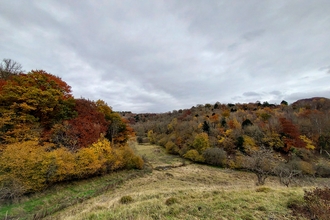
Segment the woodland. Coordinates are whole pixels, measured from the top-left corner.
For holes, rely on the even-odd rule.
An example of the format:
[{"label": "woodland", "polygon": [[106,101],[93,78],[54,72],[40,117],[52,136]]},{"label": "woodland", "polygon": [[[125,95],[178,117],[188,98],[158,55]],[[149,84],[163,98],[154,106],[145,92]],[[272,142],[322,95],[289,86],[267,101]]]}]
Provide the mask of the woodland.
[{"label": "woodland", "polygon": [[123,118],[102,100],[92,101],[84,98],[76,99],[71,95],[71,87],[60,78],[42,70],[33,70],[27,73],[22,72],[21,65],[10,59],[4,59],[1,64],[0,95],[0,200],[13,200],[25,194],[40,191],[58,182],[68,181],[87,178],[112,172],[116,170],[136,168],[140,169],[144,166],[142,158],[136,155],[126,144],[128,138],[134,134],[132,129]]},{"label": "woodland", "polygon": [[330,177],[330,100],[326,98],[317,97],[297,101],[289,105],[284,99],[279,105],[262,102],[242,104],[222,104],[218,102],[214,104],[200,104],[189,109],[183,109],[161,114],[134,114],[126,113],[122,115],[129,120],[136,133],[138,143],[150,142],[162,146],[171,154],[175,154],[192,161],[227,168],[248,170],[257,174],[258,178],[257,184],[263,185],[268,175],[276,175],[283,176],[283,182],[288,185],[292,177],[301,175],[308,176]]}]

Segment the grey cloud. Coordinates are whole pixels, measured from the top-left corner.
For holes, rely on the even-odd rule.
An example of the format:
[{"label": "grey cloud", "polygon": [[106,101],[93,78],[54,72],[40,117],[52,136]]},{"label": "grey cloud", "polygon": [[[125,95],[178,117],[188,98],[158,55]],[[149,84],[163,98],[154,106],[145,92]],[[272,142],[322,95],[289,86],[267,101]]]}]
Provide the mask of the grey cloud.
[{"label": "grey cloud", "polygon": [[244,34],[243,37],[245,40],[250,41],[254,40],[256,38],[262,35],[265,31],[264,29],[259,29],[257,30],[251,31]]},{"label": "grey cloud", "polygon": [[260,94],[255,92],[246,92],[242,94],[244,95],[242,96],[246,96],[250,97],[253,96],[251,97],[260,96]]},{"label": "grey cloud", "polygon": [[116,110],[128,110],[140,112],[162,112],[208,102],[241,102],[270,101],[279,103],[283,99],[292,99],[301,95],[309,96],[327,91],[329,76],[330,45],[327,41],[330,37],[330,2],[326,0],[308,1],[261,1],[254,0],[241,2],[225,0],[204,2],[195,0],[173,1],[135,1],[131,0],[94,2],[90,1],[70,1],[4,0],[0,9],[0,54],[2,58],[11,58],[21,63],[25,69],[43,69],[61,77],[71,85],[75,96],[93,99],[103,99]]},{"label": "grey cloud", "polygon": [[320,68],[319,71],[325,71],[330,74],[330,64],[329,66],[325,66]]},{"label": "grey cloud", "polygon": [[280,91],[274,91],[270,92],[270,94],[280,96],[278,95],[282,95],[282,92]]}]

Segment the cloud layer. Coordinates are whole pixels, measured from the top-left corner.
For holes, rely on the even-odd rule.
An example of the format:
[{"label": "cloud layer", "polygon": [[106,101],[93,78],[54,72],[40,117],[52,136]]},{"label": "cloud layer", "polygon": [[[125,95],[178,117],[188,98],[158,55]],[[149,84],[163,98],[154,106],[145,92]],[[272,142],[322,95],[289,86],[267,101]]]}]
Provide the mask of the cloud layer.
[{"label": "cloud layer", "polygon": [[255,0],[244,1],[216,0],[204,1],[190,0],[182,1],[166,0],[162,1],[142,0],[105,1],[23,0],[3,0],[0,9],[0,58],[10,58],[22,64],[25,70],[42,69],[59,76],[71,86],[76,97],[85,97],[93,100],[103,99],[116,110],[129,110],[135,112],[163,112],[183,108],[189,108],[194,105],[204,103],[249,102],[264,101],[279,103],[284,99],[289,102],[314,96],[330,97],[330,76],[329,72],[330,60],[330,4],[328,0],[259,1]]}]

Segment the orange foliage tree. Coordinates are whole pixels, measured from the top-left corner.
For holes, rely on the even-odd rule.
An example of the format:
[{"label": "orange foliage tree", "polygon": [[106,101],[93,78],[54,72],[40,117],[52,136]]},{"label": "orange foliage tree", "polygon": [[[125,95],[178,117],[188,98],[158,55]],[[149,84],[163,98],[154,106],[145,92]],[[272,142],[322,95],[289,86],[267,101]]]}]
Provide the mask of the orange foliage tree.
[{"label": "orange foliage tree", "polygon": [[4,121],[0,129],[0,141],[3,143],[11,143],[23,140],[33,139],[31,137],[27,137],[26,133],[30,133],[30,130],[41,129],[48,129],[53,125],[60,121],[74,117],[75,113],[73,109],[74,101],[70,93],[71,92],[70,87],[63,81],[60,78],[40,70],[38,71],[32,71],[27,74],[14,75],[5,81],[2,80],[0,88],[0,116],[6,118],[10,117],[10,120]]}]

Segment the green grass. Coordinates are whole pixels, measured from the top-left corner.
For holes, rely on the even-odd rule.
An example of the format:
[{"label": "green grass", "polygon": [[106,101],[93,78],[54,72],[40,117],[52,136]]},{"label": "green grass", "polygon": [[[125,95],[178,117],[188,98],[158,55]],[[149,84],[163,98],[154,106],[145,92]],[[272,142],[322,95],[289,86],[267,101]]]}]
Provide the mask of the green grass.
[{"label": "green grass", "polygon": [[35,216],[43,217],[73,205],[81,203],[86,200],[107,192],[111,191],[123,184],[126,181],[144,175],[145,171],[134,170],[129,171],[120,171],[100,177],[96,177],[89,179],[79,181],[75,181],[67,183],[62,183],[52,187],[44,191],[27,196],[22,197],[20,200],[9,204],[4,203],[0,204],[0,219],[8,218],[31,219]]},{"label": "green grass", "polygon": [[186,160],[185,160],[179,156],[173,155],[168,154],[165,149],[161,147],[156,145],[144,144],[138,144],[133,142],[131,145],[133,149],[138,152],[138,154],[148,159],[148,162],[153,165],[151,166],[171,165],[176,165],[180,164],[184,161],[190,163]]}]

